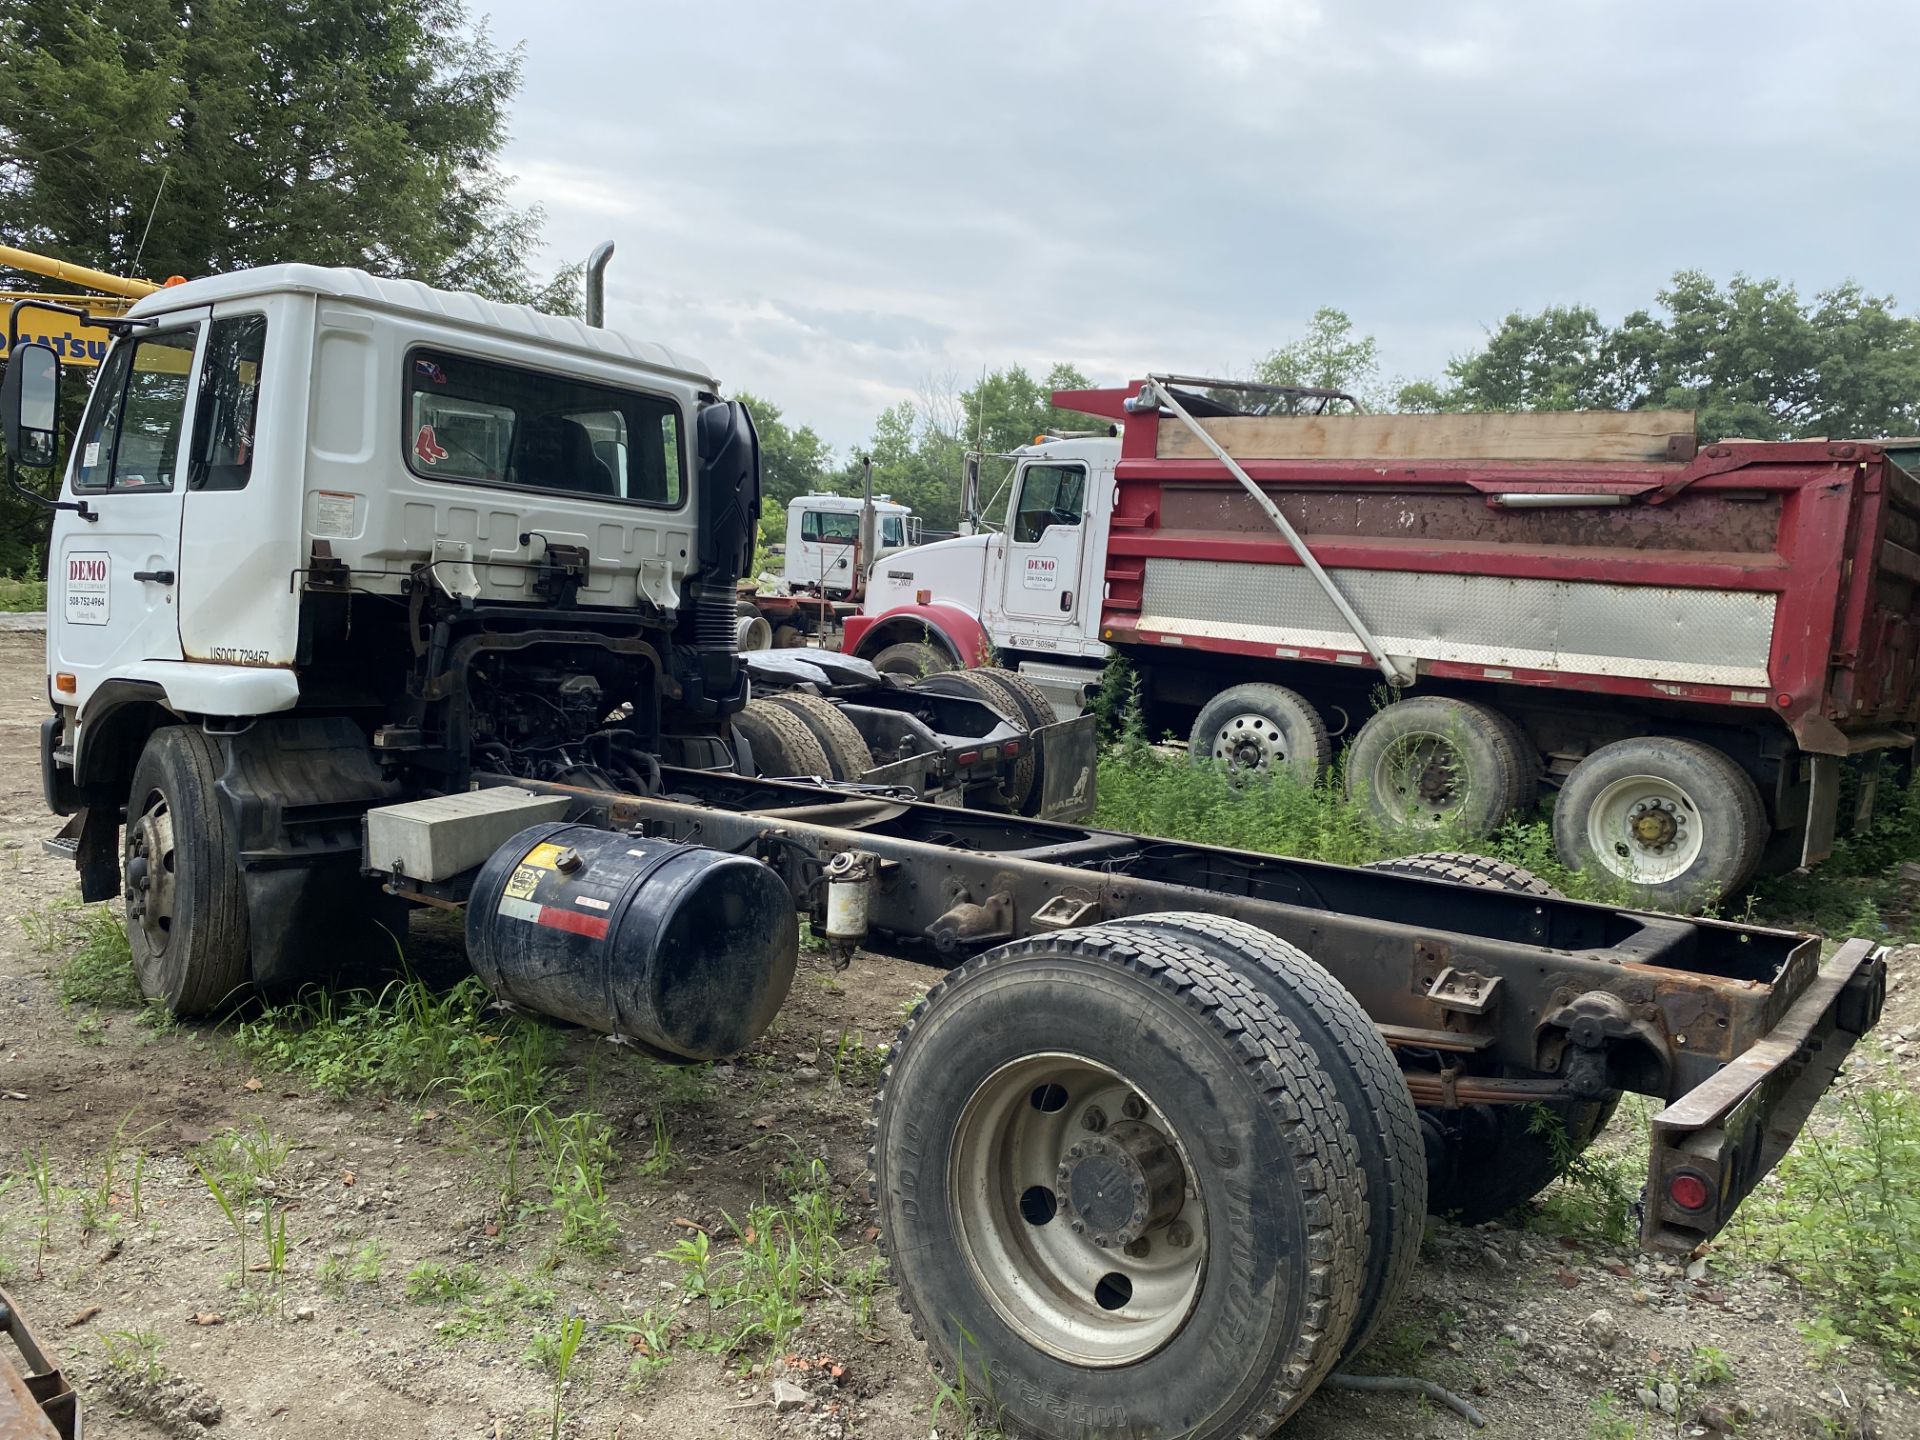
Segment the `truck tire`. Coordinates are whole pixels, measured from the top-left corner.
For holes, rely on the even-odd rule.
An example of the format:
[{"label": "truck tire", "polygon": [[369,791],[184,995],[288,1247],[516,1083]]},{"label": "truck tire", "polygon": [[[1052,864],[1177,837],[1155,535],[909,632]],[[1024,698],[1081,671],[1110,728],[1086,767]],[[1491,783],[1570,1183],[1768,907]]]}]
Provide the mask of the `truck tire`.
[{"label": "truck tire", "polygon": [[872,663],[881,672],[916,678],[956,669],[954,661],[943,649],[925,642],[902,642],[884,648],[872,657]]},{"label": "truck tire", "polygon": [[1361,1252],[1345,1238],[1363,1210],[1353,1138],[1326,1067],[1344,1059],[1320,1053],[1267,1002],[1261,988],[1193,946],[1150,931],[1094,927],[1020,941],[978,956],[939,981],[902,1027],[875,1104],[870,1165],[881,1238],[903,1306],[947,1382],[988,1398],[1008,1431],[1051,1439],[1137,1436],[1149,1416],[1155,1432],[1210,1440],[1271,1432],[1293,1412],[1338,1360],[1361,1287]]},{"label": "truck tire", "polygon": [[1189,738],[1189,755],[1195,763],[1218,763],[1231,774],[1261,773],[1284,768],[1308,786],[1317,781],[1330,762],[1332,749],[1326,725],[1318,711],[1296,691],[1274,684],[1250,683],[1231,687],[1216,695],[1201,708]]},{"label": "truck tire", "polygon": [[875,767],[869,747],[855,725],[830,702],[821,697],[803,693],[791,693],[767,697],[768,703],[788,710],[798,717],[819,743],[827,758],[833,780],[855,781]]},{"label": "truck tire", "polygon": [[797,648],[805,644],[805,636],[802,630],[792,625],[781,625],[774,628],[772,635],[772,648],[777,649]]},{"label": "truck tire", "polygon": [[[981,675],[1000,688],[1014,708],[1012,719],[1029,733],[1056,722],[1057,718],[1052,703],[1036,684],[1016,672],[998,666],[986,666],[968,673]],[[1019,806],[1020,813],[1036,817],[1044,807],[1045,763],[1037,745],[1029,745],[1026,756],[1033,761],[1033,779],[1026,798]]]},{"label": "truck tire", "polygon": [[245,890],[226,815],[214,789],[221,763],[212,741],[197,728],[178,724],[153,731],[137,763],[130,785],[124,846],[126,931],[141,993],[182,1017],[206,1014],[232,1001],[247,987],[250,934]]},{"label": "truck tire", "polygon": [[1722,751],[1696,741],[1664,737],[1642,737],[1614,742],[1593,752],[1575,767],[1554,803],[1552,826],[1559,858],[1571,868],[1609,874],[1657,904],[1677,910],[1698,909],[1727,897],[1745,884],[1757,868],[1769,829],[1758,788],[1744,769]]},{"label": "truck tire", "polygon": [[1426,1157],[1419,1118],[1393,1054],[1353,995],[1311,957],[1288,942],[1247,922],[1210,914],[1177,912],[1150,914],[1111,921],[1106,928],[1150,930],[1199,949],[1254,984],[1277,1012],[1297,1027],[1317,1054],[1341,1057],[1345,1063],[1329,1063],[1325,1069],[1349,1120],[1366,1194],[1366,1256],[1362,1286],[1343,1360],[1357,1354],[1372,1340],[1409,1280],[1416,1262],[1426,1214]]},{"label": "truck tire", "polygon": [[[1426,1145],[1428,1212],[1470,1226],[1505,1216],[1547,1187],[1593,1142],[1612,1115],[1620,1098],[1616,1092],[1594,1101],[1553,1101],[1537,1105],[1468,1105],[1453,1111],[1422,1107],[1419,1114]],[[1489,857],[1457,852],[1434,852],[1377,862],[1364,867],[1396,873],[1425,875],[1467,885],[1556,898],[1560,893],[1526,869]],[[1553,1119],[1542,1122],[1537,1112],[1545,1110]]]},{"label": "truck tire", "polygon": [[1362,798],[1377,821],[1390,832],[1443,830],[1474,839],[1491,833],[1505,819],[1517,790],[1515,750],[1503,725],[1486,708],[1450,697],[1424,696],[1404,699],[1385,706],[1366,721],[1349,746],[1346,757],[1346,784],[1350,795]]},{"label": "truck tire", "polygon": [[733,727],[744,735],[751,750],[754,775],[758,777],[828,777],[833,769],[824,748],[798,716],[767,698],[753,699],[732,717]]},{"label": "truck tire", "polygon": [[[1000,682],[1004,673],[982,668],[949,671],[921,678],[914,688],[924,687],[936,693],[959,694],[988,704],[1024,734],[1032,729],[1025,717],[1026,713],[1015,691]],[[989,799],[988,808],[1014,813],[1032,814],[1037,810],[1042,796],[1038,782],[1038,754],[1033,747],[1027,746],[1003,777],[998,793]]]},{"label": "truck tire", "polygon": [[1429,852],[1370,862],[1360,868],[1390,873],[1436,879],[1551,898],[1565,898],[1560,891],[1526,869],[1491,857],[1461,852]]},{"label": "truck tire", "polygon": [[1539,783],[1543,768],[1540,754],[1520,724],[1504,712],[1491,705],[1475,704],[1476,708],[1488,715],[1506,738],[1506,744],[1511,764],[1511,779],[1506,814],[1511,815],[1524,815],[1532,811],[1538,803]]}]

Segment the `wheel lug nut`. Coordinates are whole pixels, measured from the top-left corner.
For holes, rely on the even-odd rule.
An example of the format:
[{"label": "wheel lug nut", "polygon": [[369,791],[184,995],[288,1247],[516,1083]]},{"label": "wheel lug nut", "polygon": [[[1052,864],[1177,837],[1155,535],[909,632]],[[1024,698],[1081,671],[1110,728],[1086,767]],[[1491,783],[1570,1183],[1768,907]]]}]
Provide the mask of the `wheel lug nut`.
[{"label": "wheel lug nut", "polygon": [[1122,1109],[1125,1116],[1130,1119],[1138,1120],[1144,1118],[1146,1111],[1146,1104],[1138,1095],[1129,1095],[1123,1103]]},{"label": "wheel lug nut", "polygon": [[1124,1253],[1130,1257],[1138,1259],[1146,1258],[1151,1250],[1150,1242],[1146,1237],[1141,1237],[1127,1244],[1124,1248]]},{"label": "wheel lug nut", "polygon": [[1107,1120],[1104,1111],[1097,1106],[1089,1106],[1082,1116],[1081,1125],[1085,1130],[1097,1133],[1104,1130],[1107,1124]]},{"label": "wheel lug nut", "polygon": [[1175,1220],[1167,1227],[1166,1238],[1170,1245],[1177,1248],[1186,1248],[1192,1244],[1193,1234],[1190,1225],[1182,1220]]}]

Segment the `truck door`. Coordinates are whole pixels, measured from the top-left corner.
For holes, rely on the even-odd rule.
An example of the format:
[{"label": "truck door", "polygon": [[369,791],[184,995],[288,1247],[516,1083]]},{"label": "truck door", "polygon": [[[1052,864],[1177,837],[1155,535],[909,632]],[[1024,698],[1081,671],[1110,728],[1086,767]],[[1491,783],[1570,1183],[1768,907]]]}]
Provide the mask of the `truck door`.
[{"label": "truck door", "polygon": [[49,586],[49,668],[75,676],[74,692],[57,698],[83,706],[100,681],[143,660],[179,660],[181,653],[175,597],[191,393],[203,331],[202,312],[186,321],[170,315],[162,326],[119,342],[103,364],[79,428],[69,473],[69,496],[86,501],[99,518],[91,522],[63,515],[58,526]]},{"label": "truck door", "polygon": [[1034,459],[1023,466],[1006,549],[1004,607],[1012,626],[1008,640],[1017,647],[1038,641],[1042,648],[1053,648],[1069,632],[1077,632],[1081,604],[1079,573],[1083,542],[1087,473],[1084,463]]}]

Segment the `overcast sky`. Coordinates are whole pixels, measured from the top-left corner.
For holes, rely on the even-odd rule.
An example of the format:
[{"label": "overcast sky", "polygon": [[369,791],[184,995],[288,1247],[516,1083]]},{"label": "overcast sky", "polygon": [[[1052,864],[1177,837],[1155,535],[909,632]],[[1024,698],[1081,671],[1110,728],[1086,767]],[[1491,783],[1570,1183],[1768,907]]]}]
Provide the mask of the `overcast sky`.
[{"label": "overcast sky", "polygon": [[502,45],[525,41],[525,75],[506,158],[520,200],[546,207],[549,264],[614,238],[609,323],[687,351],[845,450],[863,441],[878,410],[948,376],[965,385],[985,367],[1070,361],[1107,384],[1157,369],[1239,372],[1331,304],[1379,339],[1388,375],[1430,376],[1512,310],[1585,301],[1611,320],[1646,303],[1676,268],[1783,276],[1809,293],[1848,277],[1920,308],[1920,113],[1914,99],[1920,4],[1590,0],[1131,3],[1127,2],[589,4],[568,0],[473,0]]}]

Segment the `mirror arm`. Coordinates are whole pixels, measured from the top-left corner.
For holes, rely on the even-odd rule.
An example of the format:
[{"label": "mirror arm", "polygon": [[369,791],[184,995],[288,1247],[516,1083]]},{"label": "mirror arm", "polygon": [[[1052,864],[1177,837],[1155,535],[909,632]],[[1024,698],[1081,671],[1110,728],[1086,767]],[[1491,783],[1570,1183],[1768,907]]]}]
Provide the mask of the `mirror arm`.
[{"label": "mirror arm", "polygon": [[[118,338],[139,329],[153,326],[158,322],[152,318],[100,317],[79,306],[68,306],[37,299],[28,298],[15,301],[9,308],[7,328],[7,352],[10,357],[19,344],[19,314],[26,309],[44,310],[79,320],[82,325],[105,329]],[[89,523],[97,522],[101,516],[83,500],[71,502],[48,497],[26,487],[18,479],[12,457],[8,455],[6,467],[7,486],[21,496],[53,510],[70,510]]]}]

